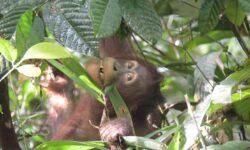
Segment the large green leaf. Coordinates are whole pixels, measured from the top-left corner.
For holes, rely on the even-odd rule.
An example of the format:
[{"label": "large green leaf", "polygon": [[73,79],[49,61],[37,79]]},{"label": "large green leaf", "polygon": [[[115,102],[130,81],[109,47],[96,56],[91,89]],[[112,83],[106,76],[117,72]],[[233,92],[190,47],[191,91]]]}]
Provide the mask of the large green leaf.
[{"label": "large green leaf", "polygon": [[28,49],[26,53],[25,53],[23,58],[24,60],[31,59],[53,59],[66,58],[71,57],[70,53],[62,46],[56,43],[44,42],[35,45]]},{"label": "large green leaf", "polygon": [[16,30],[16,45],[18,52],[18,56],[21,56],[25,51],[28,47],[28,39],[30,38],[30,34],[32,29],[33,16],[33,12],[31,10],[27,10],[21,17],[17,25]]},{"label": "large green leaf", "polygon": [[132,30],[145,39],[148,40],[155,42],[159,39],[161,38],[162,33],[162,29],[159,17],[151,5],[151,3],[147,0],[119,0],[121,8],[122,8],[123,16],[126,22]]},{"label": "large green leaf", "polygon": [[203,33],[205,33],[212,30],[218,23],[219,21],[219,16],[223,9],[223,0],[204,0],[201,6],[198,19],[199,27],[200,31]]},{"label": "large green leaf", "polygon": [[46,1],[47,0],[0,0],[0,13],[5,15],[5,14],[10,12],[13,11],[18,12],[16,13],[21,13],[23,12],[19,12],[14,9],[18,8],[20,6],[26,6],[24,5],[29,6],[27,5],[34,6],[38,6]]},{"label": "large green leaf", "polygon": [[14,32],[16,28],[16,26],[21,15],[27,10],[33,7],[31,6],[33,5],[28,4],[27,5],[23,5],[19,6],[16,7],[11,10],[6,14],[4,16],[0,21],[0,33],[5,34],[3,35],[7,38],[10,38]]},{"label": "large green leaf", "polygon": [[120,25],[122,18],[121,8],[120,7],[118,3],[118,0],[92,0],[90,6],[90,14],[93,25],[94,31],[97,37],[103,37],[111,35],[115,33],[118,29]]},{"label": "large green leaf", "polygon": [[88,15],[88,5],[83,5],[83,1],[75,0],[57,0],[52,3],[48,3],[45,8],[44,14],[44,18],[47,25],[48,25],[49,29],[54,35],[57,41],[63,45],[70,48],[74,52],[78,54],[91,55],[98,56],[99,42],[94,36],[90,19]]},{"label": "large green leaf", "polygon": [[0,12],[7,7],[9,7],[9,6],[14,4],[18,1],[14,0],[0,0],[1,5],[0,6]]},{"label": "large green leaf", "polygon": [[[11,45],[10,41],[2,39],[0,39],[0,54],[2,54],[8,61],[13,62],[16,60],[17,54],[17,50]],[[0,73],[1,75],[1,71]]]},{"label": "large green leaf", "polygon": [[28,48],[34,45],[44,41],[45,33],[45,29],[43,21],[40,17],[36,16],[35,15],[34,20],[32,25],[32,29],[27,42],[27,48]]},{"label": "large green leaf", "polygon": [[234,24],[238,26],[240,26],[244,20],[245,16],[245,15],[241,9],[239,2],[236,0],[227,0],[225,3],[225,13],[228,19]]},{"label": "large green leaf", "polygon": [[239,3],[242,10],[243,11],[247,13],[249,13],[250,11],[250,0],[238,0]]}]

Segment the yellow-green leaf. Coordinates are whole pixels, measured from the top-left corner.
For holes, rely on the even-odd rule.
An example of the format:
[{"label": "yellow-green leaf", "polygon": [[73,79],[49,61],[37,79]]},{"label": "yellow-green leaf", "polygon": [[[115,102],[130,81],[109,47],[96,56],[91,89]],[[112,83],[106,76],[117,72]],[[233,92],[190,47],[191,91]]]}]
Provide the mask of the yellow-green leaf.
[{"label": "yellow-green leaf", "polygon": [[67,49],[57,43],[46,42],[42,42],[42,43],[37,44],[28,49],[23,58],[24,60],[29,59],[54,59],[67,58],[71,56],[71,55],[67,50]]},{"label": "yellow-green leaf", "polygon": [[31,77],[37,77],[41,75],[41,71],[39,67],[37,67],[33,64],[28,64],[20,66],[17,68],[18,71],[26,76]]},{"label": "yellow-green leaf", "polygon": [[8,61],[13,62],[16,60],[17,55],[17,51],[11,44],[8,40],[0,39],[0,52]]}]

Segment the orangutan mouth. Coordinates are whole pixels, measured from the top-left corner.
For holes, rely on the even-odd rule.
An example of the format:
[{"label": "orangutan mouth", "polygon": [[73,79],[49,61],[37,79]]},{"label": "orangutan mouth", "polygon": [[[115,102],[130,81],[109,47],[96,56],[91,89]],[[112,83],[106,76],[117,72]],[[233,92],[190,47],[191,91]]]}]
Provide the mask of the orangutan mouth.
[{"label": "orangutan mouth", "polygon": [[104,61],[100,60],[99,73],[99,77],[102,87],[104,84],[104,69],[103,62]]}]

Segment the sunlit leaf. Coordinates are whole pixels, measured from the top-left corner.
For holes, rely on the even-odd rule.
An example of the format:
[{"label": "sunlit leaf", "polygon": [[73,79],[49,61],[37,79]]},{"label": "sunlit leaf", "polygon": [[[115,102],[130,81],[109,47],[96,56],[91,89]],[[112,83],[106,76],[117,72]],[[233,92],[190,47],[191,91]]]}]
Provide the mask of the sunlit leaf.
[{"label": "sunlit leaf", "polygon": [[218,85],[216,86],[215,87],[213,91],[212,96],[213,103],[222,103],[226,104],[228,103],[232,103],[231,98],[232,89],[240,83],[245,80],[249,78],[250,76],[250,68],[248,65],[247,67],[239,71],[234,72],[234,73],[229,76]]},{"label": "sunlit leaf", "polygon": [[62,46],[56,43],[44,42],[35,45],[28,49],[23,58],[24,59],[53,59],[66,58],[71,57],[71,54]]},{"label": "sunlit leaf", "polygon": [[16,46],[18,51],[18,55],[19,57],[29,48],[27,44],[28,44],[27,42],[30,37],[30,34],[32,29],[33,13],[31,10],[29,10],[25,12],[21,17],[16,28]]},{"label": "sunlit leaf", "polygon": [[250,108],[249,110],[250,102],[250,98],[249,100],[250,94],[250,89],[244,90],[243,88],[242,90],[238,90],[236,94],[235,92],[232,96],[233,107],[235,108],[236,113],[238,113],[245,121],[249,121],[250,119]]},{"label": "sunlit leaf", "polygon": [[33,64],[28,64],[20,66],[17,68],[18,71],[26,76],[31,77],[37,77],[41,75],[41,71],[39,67],[37,67]]},{"label": "sunlit leaf", "polygon": [[17,50],[13,47],[9,41],[2,39],[0,39],[0,52],[8,61],[13,62],[16,60],[17,54]]},{"label": "sunlit leaf", "polygon": [[185,140],[185,136],[183,136],[183,133],[180,128],[175,132],[175,133],[173,138],[170,143],[168,148],[171,150],[178,150],[183,149],[184,143],[186,139]]}]

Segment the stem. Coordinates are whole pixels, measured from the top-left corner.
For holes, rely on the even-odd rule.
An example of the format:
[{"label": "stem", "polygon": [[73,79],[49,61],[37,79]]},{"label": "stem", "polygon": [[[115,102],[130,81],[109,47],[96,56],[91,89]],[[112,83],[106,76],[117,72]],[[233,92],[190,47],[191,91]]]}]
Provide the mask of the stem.
[{"label": "stem", "polygon": [[23,59],[20,60],[20,61],[13,65],[11,69],[5,74],[0,78],[0,82],[2,82],[10,73],[20,65],[23,61]]},{"label": "stem", "polygon": [[250,53],[243,39],[240,34],[239,30],[238,29],[235,25],[232,24],[232,30],[236,38],[241,46],[243,50],[247,56],[249,59],[250,57]]},{"label": "stem", "polygon": [[199,128],[198,124],[196,120],[193,112],[191,106],[190,102],[186,93],[185,97],[185,101],[187,105],[188,111],[191,116],[191,117],[193,120],[195,124],[195,126],[197,130],[200,137],[202,146],[204,149],[205,150],[207,150],[207,147],[206,147],[204,139],[202,134]]}]

